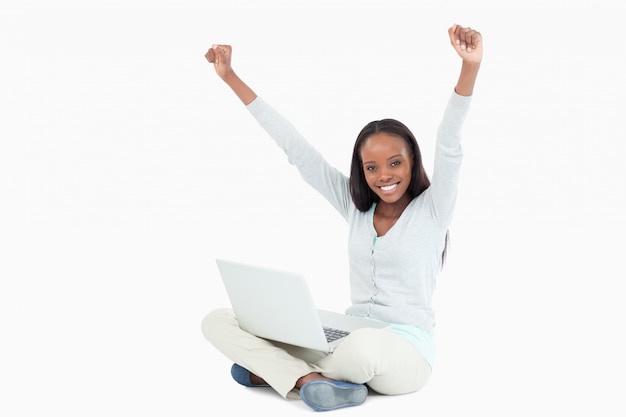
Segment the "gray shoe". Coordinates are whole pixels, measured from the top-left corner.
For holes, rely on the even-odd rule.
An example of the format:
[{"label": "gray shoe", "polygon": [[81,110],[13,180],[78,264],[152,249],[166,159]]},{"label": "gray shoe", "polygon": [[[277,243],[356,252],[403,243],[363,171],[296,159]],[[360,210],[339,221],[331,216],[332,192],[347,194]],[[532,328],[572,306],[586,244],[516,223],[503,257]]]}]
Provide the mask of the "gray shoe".
[{"label": "gray shoe", "polygon": [[270,385],[264,384],[259,385],[253,384],[250,380],[251,373],[246,369],[235,363],[231,366],[231,375],[236,382],[247,387],[267,387]]},{"label": "gray shoe", "polygon": [[319,379],[308,382],[300,388],[300,396],[304,403],[315,411],[329,411],[347,407],[361,405],[366,399],[368,391],[366,386],[362,384],[355,384],[341,381],[325,380]]}]

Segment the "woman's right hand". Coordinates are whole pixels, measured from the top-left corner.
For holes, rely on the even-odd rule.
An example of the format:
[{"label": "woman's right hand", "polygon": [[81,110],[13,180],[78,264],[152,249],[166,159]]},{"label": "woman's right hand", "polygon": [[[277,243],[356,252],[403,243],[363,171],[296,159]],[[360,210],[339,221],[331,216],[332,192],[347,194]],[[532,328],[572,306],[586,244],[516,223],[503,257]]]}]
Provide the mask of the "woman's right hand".
[{"label": "woman's right hand", "polygon": [[209,63],[212,63],[217,74],[221,79],[227,83],[245,105],[249,104],[257,97],[253,90],[242,81],[234,72],[231,65],[232,47],[229,45],[221,45],[213,44],[211,48],[206,52],[205,57]]},{"label": "woman's right hand", "polygon": [[205,57],[208,62],[213,64],[216,72],[218,76],[223,79],[228,75],[233,72],[231,64],[232,48],[230,45],[223,45],[213,44],[211,48],[206,52]]}]

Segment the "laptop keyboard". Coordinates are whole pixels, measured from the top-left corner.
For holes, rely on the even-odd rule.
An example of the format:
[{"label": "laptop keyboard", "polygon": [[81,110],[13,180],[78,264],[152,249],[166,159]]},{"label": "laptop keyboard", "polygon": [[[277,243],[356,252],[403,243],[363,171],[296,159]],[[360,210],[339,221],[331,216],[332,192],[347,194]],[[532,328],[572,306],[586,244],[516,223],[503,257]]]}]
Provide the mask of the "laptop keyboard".
[{"label": "laptop keyboard", "polygon": [[328,327],[324,327],[324,331],[327,341],[330,342],[346,336],[350,334],[349,333],[348,331],[341,330]]}]

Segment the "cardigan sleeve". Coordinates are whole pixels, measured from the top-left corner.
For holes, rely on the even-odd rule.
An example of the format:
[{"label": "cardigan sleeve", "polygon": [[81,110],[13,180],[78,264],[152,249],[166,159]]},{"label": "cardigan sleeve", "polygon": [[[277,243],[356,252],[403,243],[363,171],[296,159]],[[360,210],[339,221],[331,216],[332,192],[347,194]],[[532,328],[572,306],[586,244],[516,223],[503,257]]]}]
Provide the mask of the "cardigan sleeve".
[{"label": "cardigan sleeve", "polygon": [[432,180],[428,192],[431,196],[434,211],[439,222],[447,228],[453,217],[458,188],[459,176],[463,153],[461,143],[461,130],[471,103],[471,96],[463,96],[453,93],[449,100],[437,133],[437,140],[435,152],[434,170],[432,176]]},{"label": "cardigan sleeve", "polygon": [[348,178],[338,170],[330,165],[316,149],[301,135],[293,125],[258,96],[254,101],[247,105],[248,110],[261,126],[285,153],[288,158],[289,163],[296,167],[305,181],[324,196],[343,217],[347,219],[351,202]]}]

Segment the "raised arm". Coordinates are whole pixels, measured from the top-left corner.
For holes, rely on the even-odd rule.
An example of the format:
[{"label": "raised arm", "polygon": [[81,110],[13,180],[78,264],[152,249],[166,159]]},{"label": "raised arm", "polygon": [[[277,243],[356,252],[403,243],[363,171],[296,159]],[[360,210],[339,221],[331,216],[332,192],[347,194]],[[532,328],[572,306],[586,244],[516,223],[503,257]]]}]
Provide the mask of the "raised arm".
[{"label": "raised arm", "polygon": [[233,70],[231,64],[232,48],[228,45],[212,45],[205,55],[208,62],[212,63],[218,76],[223,79],[245,105],[260,125],[286,154],[290,163],[296,166],[304,180],[323,195],[340,213],[346,219],[350,206],[350,196],[348,180],[340,171],[331,166],[315,148],[309,144],[293,125],[280,114],[266,103],[260,96],[257,100],[257,94],[237,76]]},{"label": "raised arm", "polygon": [[460,57],[463,59],[461,72],[455,90],[459,95],[468,96],[472,95],[475,83],[482,59],[483,52],[482,37],[479,32],[468,27],[464,27],[454,24],[448,31],[450,38],[450,42]]},{"label": "raised arm", "polygon": [[231,65],[232,51],[232,47],[229,45],[218,45],[214,44],[207,52],[205,56],[208,62],[213,64],[217,74],[235,93],[245,106],[246,105],[250,104],[257,96],[255,92],[237,76]]},{"label": "raised arm", "polygon": [[482,58],[482,38],[479,32],[471,29],[455,25],[449,29],[450,42],[463,61],[458,81],[455,87],[456,95],[452,93],[437,132],[437,143],[431,184],[427,191],[432,198],[434,211],[442,225],[448,227],[453,217],[458,187],[460,171],[463,155],[461,141],[462,127],[470,106],[474,86]]}]

